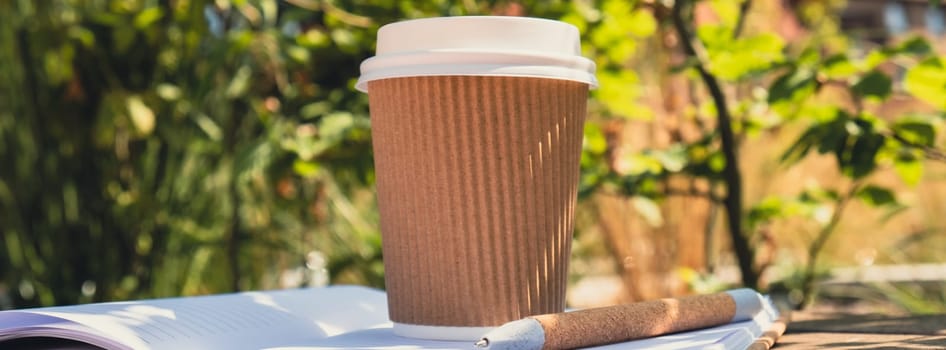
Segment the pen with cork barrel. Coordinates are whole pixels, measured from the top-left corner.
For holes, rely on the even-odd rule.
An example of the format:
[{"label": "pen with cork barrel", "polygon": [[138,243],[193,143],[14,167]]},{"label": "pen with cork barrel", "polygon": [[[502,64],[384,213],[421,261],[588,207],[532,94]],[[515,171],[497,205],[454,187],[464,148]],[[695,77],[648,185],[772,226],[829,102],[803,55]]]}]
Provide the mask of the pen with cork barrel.
[{"label": "pen with cork barrel", "polygon": [[722,325],[751,319],[763,309],[763,297],[752,289],[736,289],[719,293],[678,298],[671,298],[552,314],[538,315],[511,322],[492,330],[475,343],[474,348],[480,350],[508,350],[571,349],[609,344]]}]

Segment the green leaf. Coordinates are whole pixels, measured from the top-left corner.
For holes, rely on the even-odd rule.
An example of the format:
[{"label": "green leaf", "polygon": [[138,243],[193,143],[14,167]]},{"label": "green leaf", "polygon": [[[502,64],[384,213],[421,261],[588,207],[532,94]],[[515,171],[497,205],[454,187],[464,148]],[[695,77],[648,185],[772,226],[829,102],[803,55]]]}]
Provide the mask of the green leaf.
[{"label": "green leaf", "polygon": [[890,95],[892,91],[892,80],[885,74],[877,70],[873,70],[860,78],[860,80],[851,87],[851,91],[857,95],[863,97],[875,97],[879,99],[884,99]]},{"label": "green leaf", "polygon": [[905,89],[919,99],[941,109],[946,109],[946,73],[946,59],[942,58],[931,57],[914,66],[907,71],[903,82]]},{"label": "green leaf", "polygon": [[356,37],[351,30],[344,29],[340,28],[336,28],[329,33],[330,37],[335,44],[339,47],[343,49],[349,49],[354,48],[358,46],[357,38]]},{"label": "green leaf", "polygon": [[795,142],[784,152],[780,158],[780,161],[784,163],[788,163],[789,165],[794,164],[804,158],[820,138],[820,129],[818,125],[814,125],[803,132]]},{"label": "green leaf", "polygon": [[801,134],[798,138],[782,155],[780,159],[783,163],[794,164],[804,158],[812,149],[816,149],[820,154],[833,153],[837,155],[839,166],[843,166],[842,156],[845,152],[846,146],[850,135],[849,128],[849,117],[846,112],[836,108],[830,110],[833,115],[830,119],[823,120],[819,120],[813,124]]},{"label": "green leaf", "polygon": [[126,103],[131,121],[136,130],[139,135],[144,136],[150,135],[153,131],[155,127],[155,114],[138,96],[133,95],[127,98]]},{"label": "green leaf", "polygon": [[325,47],[329,45],[331,41],[328,35],[327,35],[321,30],[313,28],[303,33],[299,34],[296,38],[296,43],[304,47],[309,48],[318,48]]},{"label": "green leaf", "polygon": [[861,61],[860,68],[864,70],[868,70],[876,68],[879,65],[887,61],[890,57],[889,52],[883,49],[874,49],[867,54]]},{"label": "green leaf", "polygon": [[334,112],[325,116],[319,123],[318,134],[321,138],[328,139],[342,139],[347,132],[355,125],[354,116],[349,112]]},{"label": "green leaf", "polygon": [[179,99],[182,95],[181,89],[177,86],[172,84],[166,83],[161,83],[156,86],[155,90],[158,96],[167,101],[175,101]]},{"label": "green leaf", "polygon": [[289,45],[286,49],[286,54],[297,63],[304,64],[309,62],[310,56],[310,52],[306,49],[299,46]]},{"label": "green leaf", "polygon": [[860,189],[856,194],[857,197],[866,204],[876,207],[893,204],[897,203],[894,193],[889,189],[873,185],[868,185]]},{"label": "green leaf", "polygon": [[716,173],[720,173],[724,170],[726,166],[726,162],[725,157],[721,152],[714,152],[709,158],[707,164],[709,167],[709,169]]},{"label": "green leaf", "polygon": [[932,46],[930,44],[925,38],[919,36],[915,36],[901,43],[894,48],[894,52],[902,54],[923,55],[929,54],[933,52]]},{"label": "green leaf", "polygon": [[629,36],[643,38],[651,36],[656,32],[657,22],[650,10],[643,8],[635,8],[634,3],[622,0],[606,0],[600,5],[602,17],[600,24],[590,33],[590,39],[594,47],[600,48],[614,63],[621,64],[635,52],[638,45],[636,40],[630,40]]},{"label": "green leaf", "polygon": [[163,9],[159,7],[150,7],[138,13],[135,17],[133,23],[136,28],[140,29],[144,29],[150,26],[159,20],[163,17],[164,13]]},{"label": "green leaf", "polygon": [[818,128],[817,139],[818,137],[818,152],[823,154],[829,152],[837,151],[839,148],[843,147],[846,142],[849,132],[849,124],[851,116],[846,112],[840,109],[832,109],[833,115],[828,119],[819,120],[815,127]]},{"label": "green leaf", "polygon": [[844,54],[837,54],[826,59],[823,64],[821,72],[829,79],[845,79],[858,73],[858,67]]},{"label": "green leaf", "polygon": [[904,151],[899,152],[893,163],[894,170],[904,183],[910,186],[916,186],[921,180],[923,175],[924,165],[921,156],[915,154],[915,150],[912,152],[904,150]]},{"label": "green leaf", "polygon": [[94,33],[90,30],[82,26],[74,25],[69,28],[68,33],[69,37],[78,41],[86,48],[92,49],[95,45],[95,37]]},{"label": "green leaf", "polygon": [[777,78],[770,87],[768,95],[768,102],[771,104],[786,100],[793,100],[802,95],[811,95],[814,91],[816,80],[815,74],[809,69],[802,68],[798,68],[790,71]]},{"label": "green leaf", "polygon": [[234,31],[228,32],[229,46],[229,50],[234,54],[241,53],[249,47],[254,44],[256,37],[253,31],[247,31]]},{"label": "green leaf", "polygon": [[87,19],[92,23],[98,24],[103,26],[108,27],[120,26],[121,18],[117,13],[113,13],[104,11],[95,11],[87,14]]},{"label": "green leaf", "polygon": [[838,119],[831,122],[820,125],[817,137],[818,153],[823,154],[833,152],[840,155],[844,150],[850,136],[850,129],[851,123],[844,119]]},{"label": "green leaf", "polygon": [[835,119],[812,124],[799,138],[781,157],[782,162],[795,163],[805,156],[811,149],[816,147],[819,153],[833,153],[838,167],[846,175],[855,179],[863,177],[871,173],[876,167],[878,154],[885,142],[885,137],[876,132],[873,122],[870,118],[853,118],[843,111],[837,109]]},{"label": "green leaf", "polygon": [[636,73],[631,70],[623,70],[619,71],[610,71],[600,72],[598,76],[600,87],[593,93],[597,99],[607,107],[608,111],[618,116],[630,119],[641,120],[649,120],[653,118],[652,110],[639,102],[639,98],[641,94],[641,89],[639,79]]},{"label": "green leaf", "polygon": [[313,178],[317,176],[320,171],[320,167],[317,162],[307,161],[300,159],[298,159],[293,162],[293,171],[297,174],[305,178]]},{"label": "green leaf", "polygon": [[193,117],[194,121],[197,125],[210,139],[215,141],[219,141],[223,139],[224,132],[218,124],[212,119],[207,115],[203,113],[198,113]]},{"label": "green leaf", "polygon": [[229,98],[237,98],[246,94],[249,89],[251,79],[253,72],[252,67],[245,65],[239,68],[229,83],[224,94]]},{"label": "green leaf", "polygon": [[[600,24],[590,34],[590,41],[593,46],[606,49],[615,43],[623,40],[627,40],[627,30],[621,26],[621,21],[616,20],[614,17],[615,14],[627,13],[631,10],[629,8],[615,11],[610,11],[606,9],[604,17]],[[621,6],[628,6],[623,1]],[[611,4],[617,2],[609,2],[605,6]]]},{"label": "green leaf", "polygon": [[836,190],[821,187],[817,185],[806,187],[804,191],[798,196],[798,201],[810,204],[820,204],[826,202],[835,202],[841,197]]},{"label": "green leaf", "polygon": [[299,111],[300,116],[304,119],[310,119],[327,114],[332,110],[333,105],[331,102],[323,100],[304,105]]},{"label": "green leaf", "polygon": [[738,19],[740,13],[739,4],[742,1],[722,0],[713,0],[709,3],[713,10],[713,11],[724,25],[729,28],[734,28]]},{"label": "green leaf", "polygon": [[597,123],[586,123],[584,129],[583,150],[594,155],[601,155],[605,153],[608,147],[606,138]]},{"label": "green leaf", "polygon": [[659,227],[663,225],[663,219],[659,205],[652,199],[642,196],[634,196],[631,201],[633,206],[638,214],[652,227]]},{"label": "green leaf", "polygon": [[75,50],[72,45],[64,44],[57,48],[46,51],[43,55],[43,67],[46,74],[46,82],[51,86],[56,86],[64,83],[70,80],[73,74],[73,65],[71,63],[75,54]]},{"label": "green leaf", "polygon": [[873,133],[868,133],[857,137],[849,153],[844,155],[845,160],[842,164],[842,169],[845,170],[845,174],[855,179],[861,178],[866,176],[873,172],[877,165],[876,156],[883,145],[885,140],[883,136]]},{"label": "green leaf", "polygon": [[639,38],[645,38],[655,34],[657,27],[657,22],[653,15],[650,11],[643,8],[638,8],[632,12],[627,20],[627,30],[632,35]]},{"label": "green leaf", "polygon": [[822,123],[827,123],[841,119],[849,118],[849,115],[838,106],[827,103],[806,103],[800,110],[806,118],[813,122]]},{"label": "green leaf", "polygon": [[728,28],[722,25],[703,25],[696,28],[696,35],[704,44],[709,49],[717,50],[724,49],[727,45],[731,45],[733,41],[732,34],[728,29]]},{"label": "green leaf", "polygon": [[634,176],[639,176],[647,174],[659,174],[663,172],[663,167],[660,161],[655,157],[645,153],[634,152],[630,152],[621,158],[621,172],[627,175]]},{"label": "green leaf", "polygon": [[750,227],[755,227],[759,224],[764,223],[783,216],[785,212],[785,202],[780,198],[775,196],[771,196],[764,199],[750,209],[747,216],[747,220]]},{"label": "green leaf", "polygon": [[580,33],[584,33],[587,31],[588,21],[581,13],[577,12],[568,12],[558,19],[563,22],[568,23],[574,26],[578,29]]},{"label": "green leaf", "polygon": [[261,10],[262,10],[263,18],[267,25],[268,26],[272,26],[276,23],[278,15],[278,6],[275,0],[262,0],[258,2]]},{"label": "green leaf", "polygon": [[604,54],[613,65],[620,65],[629,60],[635,53],[637,46],[633,40],[624,40],[613,43],[604,50]]},{"label": "green leaf", "polygon": [[936,133],[934,125],[927,121],[916,119],[902,119],[891,125],[894,132],[898,137],[903,139],[912,145],[930,147],[934,146],[936,139]]},{"label": "green leaf", "polygon": [[663,151],[658,152],[654,155],[658,160],[664,169],[670,172],[679,172],[688,164],[687,151],[685,146],[680,144],[676,144]]},{"label": "green leaf", "polygon": [[736,81],[773,67],[785,59],[783,52],[785,42],[781,37],[772,33],[767,33],[751,36],[743,37],[733,40],[729,31],[724,28],[716,28],[712,30],[700,31],[705,39],[709,58],[708,69],[722,79],[730,81]]},{"label": "green leaf", "polygon": [[819,49],[815,47],[806,47],[795,59],[794,64],[800,67],[812,67],[820,64],[822,59],[822,55]]}]

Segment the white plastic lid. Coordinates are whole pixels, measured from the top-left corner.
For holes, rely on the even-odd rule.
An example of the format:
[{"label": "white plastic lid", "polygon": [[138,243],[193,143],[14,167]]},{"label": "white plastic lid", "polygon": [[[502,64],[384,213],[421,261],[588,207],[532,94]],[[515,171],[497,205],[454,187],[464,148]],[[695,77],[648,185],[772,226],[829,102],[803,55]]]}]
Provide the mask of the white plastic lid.
[{"label": "white plastic lid", "polygon": [[495,16],[460,16],[411,20],[389,24],[381,27],[378,32],[376,56],[367,59],[361,65],[361,75],[355,88],[367,93],[367,82],[381,79],[414,76],[459,75],[536,77],[576,81],[588,84],[590,89],[597,87],[594,62],[581,56],[579,31],[573,26],[563,22],[535,18]]}]

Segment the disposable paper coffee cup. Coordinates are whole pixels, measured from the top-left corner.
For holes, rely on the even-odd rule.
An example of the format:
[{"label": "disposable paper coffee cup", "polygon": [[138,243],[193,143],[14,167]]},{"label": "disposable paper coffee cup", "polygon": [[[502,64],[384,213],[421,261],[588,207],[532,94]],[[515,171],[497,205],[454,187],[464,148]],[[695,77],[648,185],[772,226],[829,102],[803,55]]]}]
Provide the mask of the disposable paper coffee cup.
[{"label": "disposable paper coffee cup", "polygon": [[580,56],[578,31],[570,25],[556,21],[514,17],[449,17],[407,21],[384,26],[379,30],[377,55],[362,64],[362,75],[356,87],[369,94],[389,314],[396,334],[420,338],[475,340],[492,327],[531,315],[563,311],[579,172],[579,163],[588,89],[595,86],[594,63]]}]

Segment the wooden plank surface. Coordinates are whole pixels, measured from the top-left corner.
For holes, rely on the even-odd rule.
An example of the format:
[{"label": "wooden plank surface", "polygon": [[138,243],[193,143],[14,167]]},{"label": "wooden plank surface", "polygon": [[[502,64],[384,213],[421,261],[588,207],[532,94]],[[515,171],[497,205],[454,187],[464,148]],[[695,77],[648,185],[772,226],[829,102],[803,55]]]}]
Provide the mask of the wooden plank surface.
[{"label": "wooden plank surface", "polygon": [[939,335],[935,336],[908,334],[878,334],[856,333],[826,332],[798,332],[794,333],[787,333],[781,337],[773,349],[782,350],[826,348],[839,349],[872,349],[876,350],[885,349],[946,349],[946,336]]},{"label": "wooden plank surface", "polygon": [[865,349],[946,349],[946,315],[895,316],[877,315],[855,315],[839,313],[797,313],[792,315],[792,320],[788,325],[786,332],[778,341],[774,349],[801,349],[824,348]]}]

